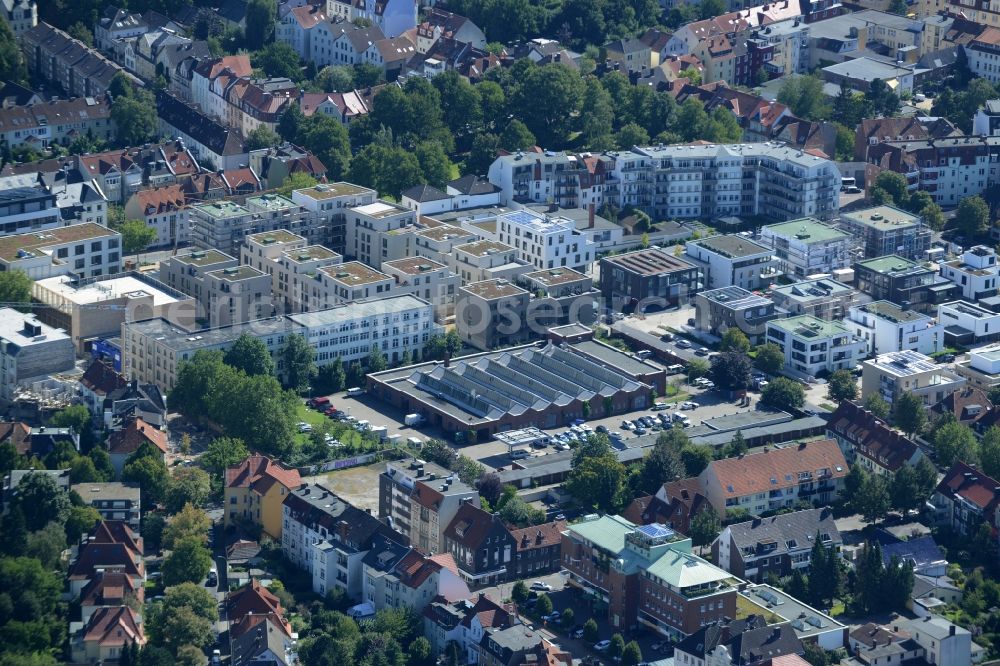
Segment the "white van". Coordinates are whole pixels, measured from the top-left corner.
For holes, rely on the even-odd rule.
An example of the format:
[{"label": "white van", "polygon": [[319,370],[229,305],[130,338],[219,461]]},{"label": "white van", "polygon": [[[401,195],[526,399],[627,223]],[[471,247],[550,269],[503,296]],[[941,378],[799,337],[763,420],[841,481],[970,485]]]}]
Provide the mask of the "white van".
[{"label": "white van", "polygon": [[423,442],[419,437],[408,437],[406,441],[409,445],[414,446],[418,448],[422,446]]},{"label": "white van", "polygon": [[652,357],[653,352],[649,350],[641,350],[635,353],[635,357],[643,360]]},{"label": "white van", "polygon": [[363,388],[359,387],[352,387],[347,389],[346,395],[352,397],[361,395],[365,392]]}]

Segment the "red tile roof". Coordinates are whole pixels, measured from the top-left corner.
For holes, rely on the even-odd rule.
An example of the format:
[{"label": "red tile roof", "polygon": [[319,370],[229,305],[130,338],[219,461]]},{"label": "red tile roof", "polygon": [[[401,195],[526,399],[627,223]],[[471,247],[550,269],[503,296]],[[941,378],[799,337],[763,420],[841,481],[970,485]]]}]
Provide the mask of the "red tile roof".
[{"label": "red tile roof", "polygon": [[897,471],[919,451],[917,444],[891,428],[869,411],[849,401],[843,401],[829,418],[827,425],[828,434],[833,434],[851,443],[856,453],[870,460],[879,466],[893,472]]},{"label": "red tile roof", "polygon": [[252,579],[250,584],[230,594],[226,601],[227,615],[231,624],[230,632],[234,639],[239,637],[264,620],[269,620],[287,636],[291,637],[291,628],[284,616],[284,611],[278,597],[265,588],[257,580]]},{"label": "red tile roof", "polygon": [[127,382],[124,376],[114,371],[110,363],[101,359],[95,359],[86,370],[80,381],[87,389],[95,393],[107,395],[113,391],[127,386]]},{"label": "red tile roof", "polygon": [[279,463],[265,456],[259,455],[252,455],[241,463],[226,470],[226,487],[232,488],[237,487],[249,488],[263,495],[275,483],[279,483],[289,489],[295,488],[301,484],[301,478],[297,470],[285,468]]},{"label": "red tile roof", "polygon": [[130,455],[138,450],[142,444],[148,442],[160,450],[164,454],[168,452],[167,434],[146,422],[141,418],[135,417],[120,430],[111,433],[109,440],[109,454],[117,454]]},{"label": "red tile roof", "polygon": [[84,607],[124,605],[128,597],[133,596],[142,604],[144,597],[144,587],[136,585],[130,577],[121,573],[108,572],[99,574],[89,581],[81,591],[80,600],[80,605]]},{"label": "red tile roof", "polygon": [[[837,442],[831,439],[824,439],[748,455],[711,462],[702,474],[701,479],[711,479],[713,474],[725,497],[741,497],[746,495],[767,492],[774,488],[798,483],[798,472],[808,472],[814,475],[825,469],[834,478],[844,477],[847,473],[847,464]],[[772,485],[771,478],[777,481]]]},{"label": "red tile roof", "polygon": [[31,452],[31,430],[28,424],[21,422],[0,422],[0,443],[10,442],[14,445],[20,455],[25,455]]},{"label": "red tile roof", "polygon": [[[937,487],[937,492],[952,499],[959,496],[983,510],[985,514],[992,514],[1000,503],[1000,482],[988,476],[976,468],[962,462],[956,462],[946,474]],[[985,515],[987,519],[993,518],[993,515]]]},{"label": "red tile roof", "polygon": [[146,641],[138,615],[130,608],[125,606],[108,608],[101,608],[93,614],[84,630],[84,641],[89,642],[96,641],[101,647],[114,647],[134,643],[144,645]]},{"label": "red tile roof", "polygon": [[566,521],[554,521],[532,527],[509,530],[516,543],[516,550],[522,552],[534,549],[552,546],[562,542],[562,532],[566,527]]},{"label": "red tile roof", "polygon": [[136,200],[143,209],[144,214],[148,217],[174,211],[184,207],[187,202],[181,185],[172,185],[167,187],[140,191],[135,194]]},{"label": "red tile roof", "polygon": [[933,411],[939,414],[951,413],[960,422],[972,425],[985,418],[989,418],[986,423],[992,420],[992,412],[996,410],[985,392],[980,388],[966,386],[961,389],[951,393],[941,401],[932,407]]}]

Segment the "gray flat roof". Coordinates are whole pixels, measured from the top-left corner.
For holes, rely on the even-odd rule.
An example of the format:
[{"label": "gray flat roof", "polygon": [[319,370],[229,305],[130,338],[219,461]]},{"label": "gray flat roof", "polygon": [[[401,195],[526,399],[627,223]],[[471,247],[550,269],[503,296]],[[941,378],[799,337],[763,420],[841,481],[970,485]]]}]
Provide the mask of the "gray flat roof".
[{"label": "gray flat roof", "polygon": [[231,343],[244,333],[258,337],[296,332],[300,329],[299,325],[283,317],[273,317],[229,326],[190,332],[185,331],[168,321],[161,318],[132,323],[129,328],[132,331],[155,338],[160,344],[175,351],[195,351],[199,349],[214,347]]},{"label": "gray flat roof", "polygon": [[760,254],[771,253],[770,249],[745,237],[737,235],[720,235],[687,242],[730,258],[738,258]]},{"label": "gray flat roof", "polygon": [[385,314],[399,313],[430,306],[428,302],[412,295],[407,294],[379,299],[357,301],[343,304],[324,310],[288,315],[289,320],[302,327],[310,328]]}]

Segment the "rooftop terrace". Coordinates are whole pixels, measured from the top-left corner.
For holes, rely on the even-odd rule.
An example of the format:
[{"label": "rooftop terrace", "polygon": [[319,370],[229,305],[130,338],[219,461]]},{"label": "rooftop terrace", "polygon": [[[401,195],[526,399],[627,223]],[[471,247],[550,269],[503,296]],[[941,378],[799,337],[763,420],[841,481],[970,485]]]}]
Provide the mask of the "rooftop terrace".
[{"label": "rooftop terrace", "polygon": [[736,259],[761,254],[769,254],[772,250],[747,238],[737,235],[717,235],[706,238],[687,242],[699,246],[726,257]]},{"label": "rooftop terrace", "polygon": [[811,315],[802,315],[785,319],[778,319],[768,322],[768,326],[780,329],[797,336],[809,338],[824,337],[834,337],[844,335],[850,335],[850,330],[842,323],[838,321],[823,321]]},{"label": "rooftop terrace", "polygon": [[333,280],[349,286],[356,286],[378,282],[384,280],[391,280],[391,278],[383,273],[374,269],[359,261],[352,261],[333,266],[322,268],[319,270],[325,273]]},{"label": "rooftop terrace", "polygon": [[920,223],[921,218],[918,216],[889,205],[884,205],[842,214],[841,219],[850,222],[854,222],[879,231],[887,231],[909,227]]},{"label": "rooftop terrace", "polygon": [[355,196],[368,193],[375,195],[375,191],[368,188],[345,182],[339,182],[327,184],[318,184],[312,187],[295,190],[297,192],[317,200],[321,200],[345,196]]},{"label": "rooftop terrace", "polygon": [[471,283],[463,286],[461,289],[466,292],[484,299],[489,300],[511,297],[528,293],[527,291],[517,286],[505,279],[498,279]]}]

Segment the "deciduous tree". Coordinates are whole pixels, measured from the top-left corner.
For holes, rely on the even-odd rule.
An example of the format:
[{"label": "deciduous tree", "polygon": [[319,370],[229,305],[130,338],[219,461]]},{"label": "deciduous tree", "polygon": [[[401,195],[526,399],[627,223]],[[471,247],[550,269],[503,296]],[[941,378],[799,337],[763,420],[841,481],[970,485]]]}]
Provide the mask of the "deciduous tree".
[{"label": "deciduous tree", "polygon": [[782,409],[800,409],[805,401],[804,389],[799,383],[785,377],[778,377],[768,383],[762,391],[761,402]]},{"label": "deciduous tree", "polygon": [[857,380],[851,372],[844,369],[833,371],[828,379],[828,397],[839,402],[846,400],[854,400],[858,394]]},{"label": "deciduous tree", "polygon": [[249,375],[274,375],[275,364],[265,344],[260,338],[243,333],[224,354],[223,361],[227,364]]},{"label": "deciduous tree", "polygon": [[165,559],[162,568],[164,585],[169,587],[186,582],[198,583],[208,575],[211,565],[211,555],[198,539],[192,538],[186,538],[174,544],[173,549]]},{"label": "deciduous tree", "polygon": [[770,375],[777,375],[783,369],[785,361],[785,356],[781,349],[776,345],[772,343],[766,343],[757,347],[757,353],[754,362],[755,367]]}]

